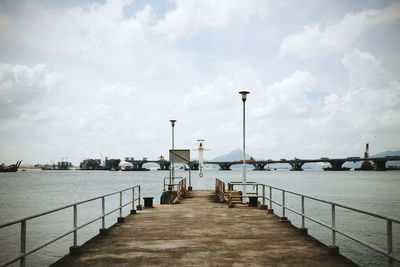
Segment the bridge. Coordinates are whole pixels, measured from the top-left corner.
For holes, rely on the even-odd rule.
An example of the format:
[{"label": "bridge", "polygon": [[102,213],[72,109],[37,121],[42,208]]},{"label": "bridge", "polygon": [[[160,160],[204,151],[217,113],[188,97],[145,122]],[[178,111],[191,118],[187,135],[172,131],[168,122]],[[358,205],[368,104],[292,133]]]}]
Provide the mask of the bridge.
[{"label": "bridge", "polygon": [[[390,161],[400,161],[400,156],[390,156],[388,157],[371,157],[367,159],[358,157],[336,158],[332,159],[328,158],[312,159],[299,159],[297,158],[289,160],[284,159],[276,160],[246,160],[246,164],[253,165],[255,171],[264,171],[266,166],[271,164],[284,163],[290,165],[290,171],[303,171],[303,165],[309,163],[327,163],[331,165],[331,167],[325,167],[324,171],[348,171],[350,168],[342,166],[345,162],[360,162],[369,161],[373,162],[374,170],[381,171],[387,170],[386,163]],[[170,161],[166,160],[162,157],[157,160],[148,160],[146,157],[141,160],[136,160],[132,157],[128,157],[124,160],[132,164],[132,168],[128,170],[136,171],[147,170],[142,166],[147,163],[156,163],[160,165],[159,170],[169,170],[170,166]],[[241,159],[234,161],[207,161],[203,164],[211,164],[218,165],[221,170],[226,171],[231,170],[232,165],[243,164]],[[189,170],[199,170],[199,165],[198,161],[192,161],[188,164]],[[364,170],[361,167],[360,170]]]},{"label": "bridge", "polygon": [[[259,170],[260,171],[265,170],[265,166],[272,164],[281,163],[285,163],[290,165],[292,171],[303,171],[303,165],[307,163],[328,163],[332,166],[324,168],[325,171],[346,171],[351,169],[347,167],[343,167],[344,162],[358,162],[371,161],[373,162],[374,170],[382,171],[387,170],[386,165],[387,161],[400,161],[400,156],[391,156],[389,157],[372,157],[366,159],[358,157],[339,158],[331,159],[327,158],[315,159],[300,159],[296,158],[291,160],[282,159],[278,160],[246,160],[246,164],[253,165],[255,170]],[[209,161],[205,162],[205,164],[215,164],[220,166],[220,170],[231,170],[230,167],[236,164],[243,164],[241,159],[237,161],[221,161],[217,162]],[[360,170],[364,170],[361,167]]]}]

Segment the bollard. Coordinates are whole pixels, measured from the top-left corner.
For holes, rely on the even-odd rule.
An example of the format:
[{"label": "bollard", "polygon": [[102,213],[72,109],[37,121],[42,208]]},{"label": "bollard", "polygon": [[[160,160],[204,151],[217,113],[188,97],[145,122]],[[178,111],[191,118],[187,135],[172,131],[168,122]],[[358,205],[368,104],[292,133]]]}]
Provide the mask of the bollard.
[{"label": "bollard", "polygon": [[154,197],[143,197],[144,203],[144,208],[154,208],[153,203],[153,201]]},{"label": "bollard", "polygon": [[258,201],[257,203],[258,197],[256,196],[249,196],[251,197],[247,197],[249,198],[249,202],[248,206],[255,207],[259,206],[258,205]]}]

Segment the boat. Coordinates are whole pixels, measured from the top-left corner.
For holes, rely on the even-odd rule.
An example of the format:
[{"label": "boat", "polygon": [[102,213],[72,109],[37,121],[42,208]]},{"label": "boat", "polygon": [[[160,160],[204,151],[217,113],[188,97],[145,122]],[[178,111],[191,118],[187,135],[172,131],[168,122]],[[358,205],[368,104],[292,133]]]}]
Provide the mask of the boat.
[{"label": "boat", "polygon": [[8,165],[10,166],[5,166],[5,164],[4,163],[0,165],[0,172],[17,172],[20,165],[22,161],[21,159],[19,162],[18,160],[16,164]]}]

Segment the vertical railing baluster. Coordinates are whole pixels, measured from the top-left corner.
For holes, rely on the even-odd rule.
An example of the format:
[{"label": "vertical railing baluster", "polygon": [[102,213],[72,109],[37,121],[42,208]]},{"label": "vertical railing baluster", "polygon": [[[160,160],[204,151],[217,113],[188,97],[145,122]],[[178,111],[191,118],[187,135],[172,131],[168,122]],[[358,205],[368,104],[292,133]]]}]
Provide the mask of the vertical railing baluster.
[{"label": "vertical railing baluster", "polygon": [[285,206],[285,190],[282,190],[282,214],[283,212],[282,217],[286,217],[285,214],[285,209],[286,211]]},{"label": "vertical railing baluster", "polygon": [[304,218],[305,212],[304,198],[303,194],[301,197],[301,206],[302,222],[302,227],[304,230],[305,226],[305,216]]},{"label": "vertical railing baluster", "polygon": [[390,256],[393,252],[393,248],[392,231],[392,222],[389,218],[387,221],[387,253],[389,257],[388,256],[388,265],[391,266],[393,265],[393,260]]},{"label": "vertical railing baluster", "polygon": [[332,215],[332,247],[335,247],[336,245],[336,233],[335,229],[336,225],[335,210],[335,204],[333,204],[331,205]]},{"label": "vertical railing baluster", "polygon": [[269,209],[273,210],[272,209],[272,187],[269,187]]},{"label": "vertical railing baluster", "polygon": [[132,188],[132,210],[136,209],[135,208],[135,195],[134,188]]},{"label": "vertical railing baluster", "polygon": [[73,225],[74,229],[73,242],[73,246],[77,246],[77,207],[76,203],[73,207]]},{"label": "vertical railing baluster", "polygon": [[119,208],[120,206],[119,211],[119,217],[122,217],[122,191],[118,192],[120,193],[120,205]]},{"label": "vertical railing baluster", "polygon": [[262,203],[265,208],[265,185],[262,185]]},{"label": "vertical railing baluster", "polygon": [[141,205],[141,188],[140,184],[138,188],[139,190],[138,189],[139,198],[139,205]]},{"label": "vertical railing baluster", "polygon": [[102,200],[102,229],[105,229],[105,198],[103,195]]},{"label": "vertical railing baluster", "polygon": [[20,265],[21,267],[25,267],[26,261],[25,255],[26,251],[26,220],[22,220],[24,221],[21,221],[21,232],[20,249],[20,253],[22,257],[20,259]]}]

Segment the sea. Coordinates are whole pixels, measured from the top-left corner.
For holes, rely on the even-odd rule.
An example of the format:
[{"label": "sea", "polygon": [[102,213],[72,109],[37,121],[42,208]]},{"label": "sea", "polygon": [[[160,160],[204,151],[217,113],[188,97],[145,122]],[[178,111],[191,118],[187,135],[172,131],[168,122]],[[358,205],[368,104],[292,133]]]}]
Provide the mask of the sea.
[{"label": "sea", "polygon": [[[10,173],[0,173],[0,225],[5,223],[77,202],[135,186],[141,185],[142,197],[154,197],[154,204],[158,204],[163,190],[164,178],[168,177],[169,172],[156,170],[136,172],[110,171],[39,171],[29,171]],[[319,170],[291,171],[285,170],[259,171],[247,170],[247,181],[266,184],[321,199],[345,205],[390,217],[400,218],[400,171],[360,171],[326,172]],[[387,249],[386,220],[376,218],[340,208],[336,208],[336,228],[385,250]],[[27,221],[27,251],[28,251],[71,230],[73,226],[73,208],[68,209]],[[335,242],[343,255],[361,266],[387,266],[387,259],[378,253],[337,233]],[[193,189],[214,189],[216,178],[229,182],[241,182],[243,174],[242,170],[223,171],[213,170],[206,170],[202,178],[197,171],[176,170],[176,176],[190,178]],[[26,262],[27,266],[47,266],[66,255],[73,243],[73,236],[69,235],[27,257]],[[0,229],[0,264],[18,255],[20,246],[20,223]],[[331,205],[306,199],[305,204],[305,214],[330,226],[331,222]],[[101,201],[99,200],[78,206],[78,226],[102,214]],[[308,229],[309,234],[327,245],[332,245],[332,231],[306,219],[305,225]],[[100,220],[78,231],[78,244],[82,244],[98,233],[101,224]],[[395,254],[400,257],[400,225],[393,222],[393,245]],[[286,193],[286,205],[300,211],[301,198]],[[106,212],[115,209],[119,202],[119,194],[106,199]],[[286,211],[286,216],[296,226],[301,227],[301,218],[293,212]],[[120,214],[116,212],[106,218],[106,227],[113,226]],[[274,189],[272,198],[280,203],[283,195]],[[123,195],[124,203],[132,198],[130,190]],[[273,204],[276,215],[282,215],[282,208]],[[123,208],[123,216],[129,213],[131,206]],[[18,262],[10,266],[18,266]]]}]

